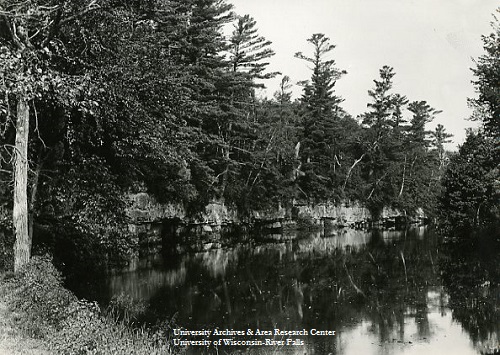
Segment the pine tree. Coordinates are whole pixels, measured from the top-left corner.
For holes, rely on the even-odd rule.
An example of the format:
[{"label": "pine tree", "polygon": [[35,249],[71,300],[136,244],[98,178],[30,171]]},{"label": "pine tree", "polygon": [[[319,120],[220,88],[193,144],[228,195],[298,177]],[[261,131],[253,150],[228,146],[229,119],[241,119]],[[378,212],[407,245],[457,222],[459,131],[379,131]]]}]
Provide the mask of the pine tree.
[{"label": "pine tree", "polygon": [[432,134],[433,138],[432,141],[432,145],[436,148],[439,164],[439,169],[441,169],[445,166],[446,162],[446,155],[445,144],[451,142],[450,138],[454,136],[446,132],[445,128],[442,124],[438,124],[435,129],[435,130]]},{"label": "pine tree", "polygon": [[430,138],[433,132],[426,130],[426,124],[432,122],[437,114],[441,114],[441,111],[434,109],[425,101],[415,101],[408,104],[408,109],[413,115],[410,121],[410,126],[408,127],[404,146],[406,161],[404,169],[404,185],[402,181],[399,195],[400,199],[399,203],[408,210],[413,210],[419,207],[424,209],[424,211],[429,212],[433,210],[435,203],[435,189],[440,178],[438,165],[436,161],[432,158],[433,154],[429,149],[432,142]]},{"label": "pine tree", "polygon": [[426,130],[426,124],[432,122],[434,118],[434,116],[442,112],[431,107],[424,101],[417,101],[410,103],[408,107],[409,111],[413,113],[413,116],[410,122],[409,133],[409,138],[414,147],[426,148],[429,147],[430,143],[428,137],[432,132]]},{"label": "pine tree", "polygon": [[[391,127],[389,120],[394,113],[394,118],[399,119],[400,117],[400,110],[396,111],[394,105],[394,96],[388,92],[392,89],[392,79],[395,74],[392,67],[386,66],[379,70],[380,76],[380,80],[374,80],[375,88],[368,91],[369,96],[373,99],[373,102],[368,104],[367,107],[372,110],[363,115],[362,123],[365,125],[370,127],[375,133],[376,140],[380,139]],[[397,98],[403,103],[405,100],[401,101],[399,95]]]},{"label": "pine tree", "polygon": [[347,72],[336,68],[334,59],[328,59],[335,47],[324,34],[317,33],[312,35],[307,41],[313,46],[313,55],[309,57],[300,52],[296,53],[295,57],[312,64],[312,71],[311,80],[301,83],[304,87],[301,102],[303,109],[303,135],[301,141],[301,150],[302,170],[304,174],[299,181],[303,193],[307,197],[320,198],[331,197],[336,184],[336,168],[340,165],[339,160],[339,142],[336,136],[341,126],[341,119],[348,116],[340,106],[342,99],[333,93],[336,82]]},{"label": "pine tree", "polygon": [[265,152],[262,156],[259,150],[259,130],[258,103],[255,93],[256,89],[265,86],[261,80],[273,77],[278,73],[269,73],[265,71],[269,64],[266,60],[274,55],[274,51],[270,47],[271,43],[258,33],[255,20],[248,15],[237,17],[234,26],[234,30],[228,39],[228,68],[221,76],[219,90],[228,98],[222,105],[222,113],[219,117],[218,126],[224,128],[218,133],[225,145],[222,150],[224,162],[221,166],[225,169],[221,173],[220,196],[241,205],[245,204],[245,196],[249,196],[251,191],[258,185],[266,162],[270,142],[266,144]]},{"label": "pine tree", "polygon": [[258,125],[257,138],[253,152],[253,164],[247,179],[248,183],[246,191],[247,198],[253,200],[253,206],[273,205],[275,208],[278,204],[291,202],[295,194],[295,185],[297,166],[296,148],[298,140],[298,133],[297,124],[299,119],[297,113],[298,104],[291,101],[291,86],[289,76],[284,76],[280,83],[280,90],[276,92],[274,96],[275,100],[263,100],[258,103],[256,116]]},{"label": "pine tree", "polygon": [[367,91],[373,102],[366,104],[370,110],[361,116],[362,124],[365,128],[365,144],[366,160],[364,166],[365,180],[368,184],[365,197],[369,205],[376,214],[385,206],[390,205],[394,198],[401,189],[399,179],[404,180],[405,168],[407,157],[402,147],[404,136],[404,121],[402,110],[408,101],[405,96],[391,93],[394,74],[393,67],[385,66],[379,70],[380,80],[374,80],[375,88]]},{"label": "pine tree", "polygon": [[276,53],[270,48],[272,42],[259,35],[256,26],[256,21],[249,15],[245,15],[237,17],[237,21],[234,26],[234,30],[230,38],[230,46],[229,50],[231,55],[230,60],[233,72],[242,72],[247,74],[250,79],[270,79],[279,73],[264,73],[270,62],[262,62],[271,57]]},{"label": "pine tree", "polygon": [[308,106],[306,107],[319,117],[323,114],[329,114],[336,111],[339,107],[338,105],[343,101],[340,97],[334,95],[334,88],[336,81],[342,77],[346,72],[335,67],[335,60],[327,58],[335,48],[336,46],[330,43],[330,39],[323,34],[318,33],[312,35],[307,41],[313,45],[313,56],[309,57],[300,52],[295,53],[295,57],[305,61],[313,65],[313,72],[310,81],[303,82],[304,88],[304,92],[301,101]]}]

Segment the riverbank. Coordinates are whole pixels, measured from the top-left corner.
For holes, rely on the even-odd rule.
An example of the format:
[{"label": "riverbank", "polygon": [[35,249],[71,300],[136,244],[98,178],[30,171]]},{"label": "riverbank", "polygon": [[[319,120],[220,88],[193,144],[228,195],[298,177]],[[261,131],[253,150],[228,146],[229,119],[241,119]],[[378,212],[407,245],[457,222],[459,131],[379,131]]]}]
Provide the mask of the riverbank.
[{"label": "riverbank", "polygon": [[0,274],[0,354],[22,354],[35,355],[58,354],[164,354],[172,354],[167,339],[163,331],[152,332],[142,329],[132,329],[124,321],[120,320],[110,312],[102,312],[95,303],[77,299],[75,295],[63,287],[60,274],[47,258],[34,257],[28,266],[17,274]]},{"label": "riverbank", "polygon": [[[22,354],[29,355],[47,355],[51,353],[47,350],[49,347],[46,341],[38,339],[34,339],[27,336],[22,332],[22,330],[16,327],[16,314],[12,311],[3,297],[0,300],[0,354],[18,355]],[[0,291],[3,295],[3,284],[0,284]]]}]

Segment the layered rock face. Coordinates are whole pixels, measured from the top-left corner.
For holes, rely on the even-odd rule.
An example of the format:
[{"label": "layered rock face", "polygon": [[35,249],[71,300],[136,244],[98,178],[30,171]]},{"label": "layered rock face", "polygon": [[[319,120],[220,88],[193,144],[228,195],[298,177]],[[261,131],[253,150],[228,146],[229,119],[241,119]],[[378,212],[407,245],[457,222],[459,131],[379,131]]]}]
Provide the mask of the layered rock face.
[{"label": "layered rock face", "polygon": [[130,196],[131,204],[128,213],[131,218],[130,230],[139,236],[139,243],[144,244],[155,244],[160,243],[193,245],[196,249],[203,250],[221,246],[225,242],[243,238],[241,231],[256,230],[261,235],[269,235],[276,239],[294,237],[296,229],[317,229],[350,228],[362,229],[375,226],[393,227],[399,224],[410,223],[423,223],[425,216],[420,212],[415,216],[409,217],[396,210],[385,208],[377,219],[374,219],[369,210],[357,202],[346,202],[335,204],[329,202],[312,205],[302,204],[296,204],[286,207],[278,206],[274,209],[262,211],[251,211],[244,216],[240,216],[236,210],[219,201],[215,201],[205,206],[204,211],[190,216],[183,206],[178,204],[160,204],[151,196],[146,193],[138,193]]}]

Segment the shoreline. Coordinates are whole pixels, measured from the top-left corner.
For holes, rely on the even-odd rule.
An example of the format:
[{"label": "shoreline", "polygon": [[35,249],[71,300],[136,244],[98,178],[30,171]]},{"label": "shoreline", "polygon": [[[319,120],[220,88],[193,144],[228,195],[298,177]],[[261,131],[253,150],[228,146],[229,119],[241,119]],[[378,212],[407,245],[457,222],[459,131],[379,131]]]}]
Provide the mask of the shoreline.
[{"label": "shoreline", "polygon": [[100,354],[135,354],[140,355],[159,354],[166,355],[171,354],[170,345],[162,330],[153,332],[142,328],[137,328],[113,314],[113,310],[102,311],[96,303],[78,299],[73,293],[63,286],[61,275],[55,268],[48,257],[33,257],[29,264],[16,274],[8,273],[0,273],[0,355],[22,355],[77,354],[85,353]]}]

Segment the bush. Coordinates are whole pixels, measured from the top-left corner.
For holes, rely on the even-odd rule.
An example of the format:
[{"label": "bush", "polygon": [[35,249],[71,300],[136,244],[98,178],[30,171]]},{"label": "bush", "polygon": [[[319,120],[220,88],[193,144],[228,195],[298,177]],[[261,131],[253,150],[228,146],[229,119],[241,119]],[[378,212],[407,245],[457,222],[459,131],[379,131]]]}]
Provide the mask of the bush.
[{"label": "bush", "polygon": [[65,310],[72,302],[76,301],[76,297],[69,291],[62,287],[62,278],[60,274],[51,263],[49,257],[34,257],[32,261],[10,279],[8,283],[8,288],[11,291],[8,300],[10,304],[16,311],[20,311],[24,316],[20,319],[20,326],[32,336],[37,336],[42,337],[47,335],[47,332],[57,329],[58,325],[66,316]]},{"label": "bush", "polygon": [[498,202],[500,198],[500,187],[498,183],[500,172],[498,168],[499,150],[495,148],[495,141],[483,134],[470,132],[467,137],[466,141],[460,148],[458,154],[452,157],[442,181],[443,192],[440,198],[440,221],[442,226],[449,231],[465,229],[472,230],[498,224],[500,213]]},{"label": "bush", "polygon": [[113,296],[108,307],[107,313],[116,319],[122,320],[128,324],[135,322],[145,315],[148,306],[147,302],[141,300],[137,300],[128,295],[123,293],[117,296]]},{"label": "bush", "polygon": [[13,234],[10,229],[4,228],[3,229],[2,225],[0,220],[0,270],[13,270],[13,251],[14,239]]},{"label": "bush", "polygon": [[29,334],[47,340],[50,350],[57,354],[167,354],[171,353],[165,332],[160,329],[153,333],[144,329],[133,329],[128,326],[125,321],[121,321],[112,315],[105,315],[95,303],[77,299],[73,294],[62,286],[62,276],[48,257],[34,257],[20,272],[4,278],[3,283],[4,296],[13,311],[19,314],[17,326]]},{"label": "bush", "polygon": [[296,220],[297,228],[298,230],[309,231],[313,231],[321,229],[321,225],[316,222],[316,220],[311,217],[298,217]]}]

